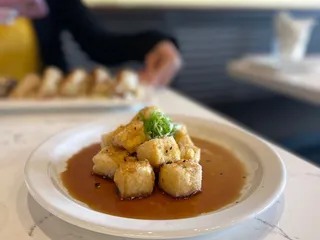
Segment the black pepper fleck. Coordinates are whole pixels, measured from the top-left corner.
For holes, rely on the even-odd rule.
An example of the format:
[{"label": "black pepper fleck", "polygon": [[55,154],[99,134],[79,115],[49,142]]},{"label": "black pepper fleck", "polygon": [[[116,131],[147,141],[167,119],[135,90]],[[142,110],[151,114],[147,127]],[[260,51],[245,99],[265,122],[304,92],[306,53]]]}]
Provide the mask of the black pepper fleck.
[{"label": "black pepper fleck", "polygon": [[185,161],[187,160],[183,160],[183,163],[187,162]]},{"label": "black pepper fleck", "polygon": [[129,156],[136,157],[137,155],[137,153],[135,152],[130,154],[129,155]]},{"label": "black pepper fleck", "polygon": [[172,164],[172,161],[169,161],[165,164]]},{"label": "black pepper fleck", "polygon": [[134,130],[136,130],[136,127],[134,127]]},{"label": "black pepper fleck", "polygon": [[170,150],[172,150],[172,146],[171,145]]},{"label": "black pepper fleck", "polygon": [[245,176],[241,177],[244,179],[247,177]]},{"label": "black pepper fleck", "polygon": [[236,201],[236,204],[240,203],[238,202],[240,201]]},{"label": "black pepper fleck", "polygon": [[95,187],[98,188],[102,187],[101,186],[101,184],[99,183],[95,183]]},{"label": "black pepper fleck", "polygon": [[166,150],[166,153],[168,153],[168,150]]}]

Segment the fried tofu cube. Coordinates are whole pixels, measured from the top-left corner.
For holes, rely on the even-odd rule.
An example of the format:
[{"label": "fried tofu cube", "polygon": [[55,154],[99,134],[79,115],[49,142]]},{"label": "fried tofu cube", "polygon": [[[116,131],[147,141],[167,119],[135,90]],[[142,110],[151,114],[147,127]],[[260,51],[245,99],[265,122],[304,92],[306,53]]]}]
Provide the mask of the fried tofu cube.
[{"label": "fried tofu cube", "polygon": [[184,144],[180,143],[179,146],[179,147],[181,154],[181,159],[190,160],[197,162],[201,161],[200,160],[201,153],[201,149],[197,147],[193,144]]},{"label": "fried tofu cube", "polygon": [[94,173],[103,176],[107,176],[107,177],[112,179],[116,170],[119,166],[120,163],[125,162],[125,157],[129,156],[129,152],[126,150],[121,148],[110,146],[106,146],[108,147],[103,148],[100,152],[93,157],[93,164],[94,162],[93,171]]},{"label": "fried tofu cube", "polygon": [[113,145],[113,142],[114,136],[124,129],[125,126],[122,125],[120,126],[115,130],[109,133],[105,134],[104,133],[101,137],[101,148],[105,148],[104,147]]},{"label": "fried tofu cube", "polygon": [[127,162],[121,163],[119,167],[116,171],[114,177],[114,181],[118,189],[120,197],[123,199],[130,199],[149,196],[153,191],[154,186],[155,182],[155,175],[153,171],[152,167],[148,161],[131,161]]},{"label": "fried tofu cube", "polygon": [[174,162],[180,160],[180,151],[178,146],[176,142],[173,137],[162,137],[164,138],[160,138],[152,139],[144,143],[137,148],[137,154],[138,160],[148,160],[152,166],[152,167],[157,168],[164,163],[169,162],[169,161]]},{"label": "fried tofu cube", "polygon": [[143,120],[139,118],[141,118],[142,115],[145,119],[148,119],[149,118],[151,113],[154,111],[161,111],[158,107],[152,106],[150,107],[146,107],[139,111],[132,120],[132,121]]},{"label": "fried tofu cube", "polygon": [[[187,129],[187,127],[185,125],[181,124],[180,123],[180,127],[176,132],[174,137],[177,143],[179,144],[180,141],[187,136],[189,136]],[[191,139],[190,140],[192,143]]]},{"label": "fried tofu cube", "polygon": [[202,186],[202,169],[201,165],[193,161],[182,160],[175,163],[167,163],[161,166],[159,176],[159,187],[168,194],[173,197],[187,197],[192,195],[200,191]]},{"label": "fried tofu cube", "polygon": [[138,160],[136,156],[134,156],[128,155],[130,156],[125,157],[125,162],[137,162]]},{"label": "fried tofu cube", "polygon": [[200,160],[201,151],[200,148],[196,147],[192,141],[187,131],[186,125],[185,127],[184,125],[179,129],[178,129],[175,135],[175,139],[178,144],[181,154],[181,159],[189,160],[193,160],[194,161],[199,162]]},{"label": "fried tofu cube", "polygon": [[145,134],[143,122],[139,121],[135,121],[133,122],[132,122],[127,125],[117,133],[115,135],[113,139],[113,144],[117,146],[122,147],[129,151],[131,153],[136,152],[137,147],[143,143],[148,140],[148,136]]}]

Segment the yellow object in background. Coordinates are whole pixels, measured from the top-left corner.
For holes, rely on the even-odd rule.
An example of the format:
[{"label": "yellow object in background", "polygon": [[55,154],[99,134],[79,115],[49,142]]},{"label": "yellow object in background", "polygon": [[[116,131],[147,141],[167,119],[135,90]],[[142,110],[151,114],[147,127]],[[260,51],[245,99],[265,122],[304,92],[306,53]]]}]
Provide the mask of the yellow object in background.
[{"label": "yellow object in background", "polygon": [[0,25],[0,76],[8,77],[13,78],[19,80],[23,78],[27,73],[38,72],[40,67],[37,39],[36,40],[36,35],[30,20],[25,18],[17,18],[12,24],[8,25]]}]

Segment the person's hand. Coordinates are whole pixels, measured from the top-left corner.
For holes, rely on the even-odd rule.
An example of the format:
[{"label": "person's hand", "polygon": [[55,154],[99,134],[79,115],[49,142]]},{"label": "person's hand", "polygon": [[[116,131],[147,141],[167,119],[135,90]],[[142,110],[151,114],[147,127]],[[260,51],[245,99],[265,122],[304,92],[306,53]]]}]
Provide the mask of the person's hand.
[{"label": "person's hand", "polygon": [[182,65],[182,60],[179,53],[177,49],[173,43],[169,41],[162,41],[155,46],[147,55],[145,59],[145,69],[140,73],[140,77],[142,81],[148,84],[163,86],[169,84],[174,77],[180,69]]}]

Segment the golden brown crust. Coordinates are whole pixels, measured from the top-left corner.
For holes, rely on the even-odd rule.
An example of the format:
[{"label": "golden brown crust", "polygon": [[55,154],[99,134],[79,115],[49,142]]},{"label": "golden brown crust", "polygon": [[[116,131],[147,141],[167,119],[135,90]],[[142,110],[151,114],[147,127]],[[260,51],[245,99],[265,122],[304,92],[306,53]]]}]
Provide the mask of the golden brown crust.
[{"label": "golden brown crust", "polygon": [[18,84],[13,90],[10,95],[9,97],[12,98],[20,99],[25,98],[31,98],[35,97],[40,86],[41,82],[40,78],[38,74],[27,74]]}]

